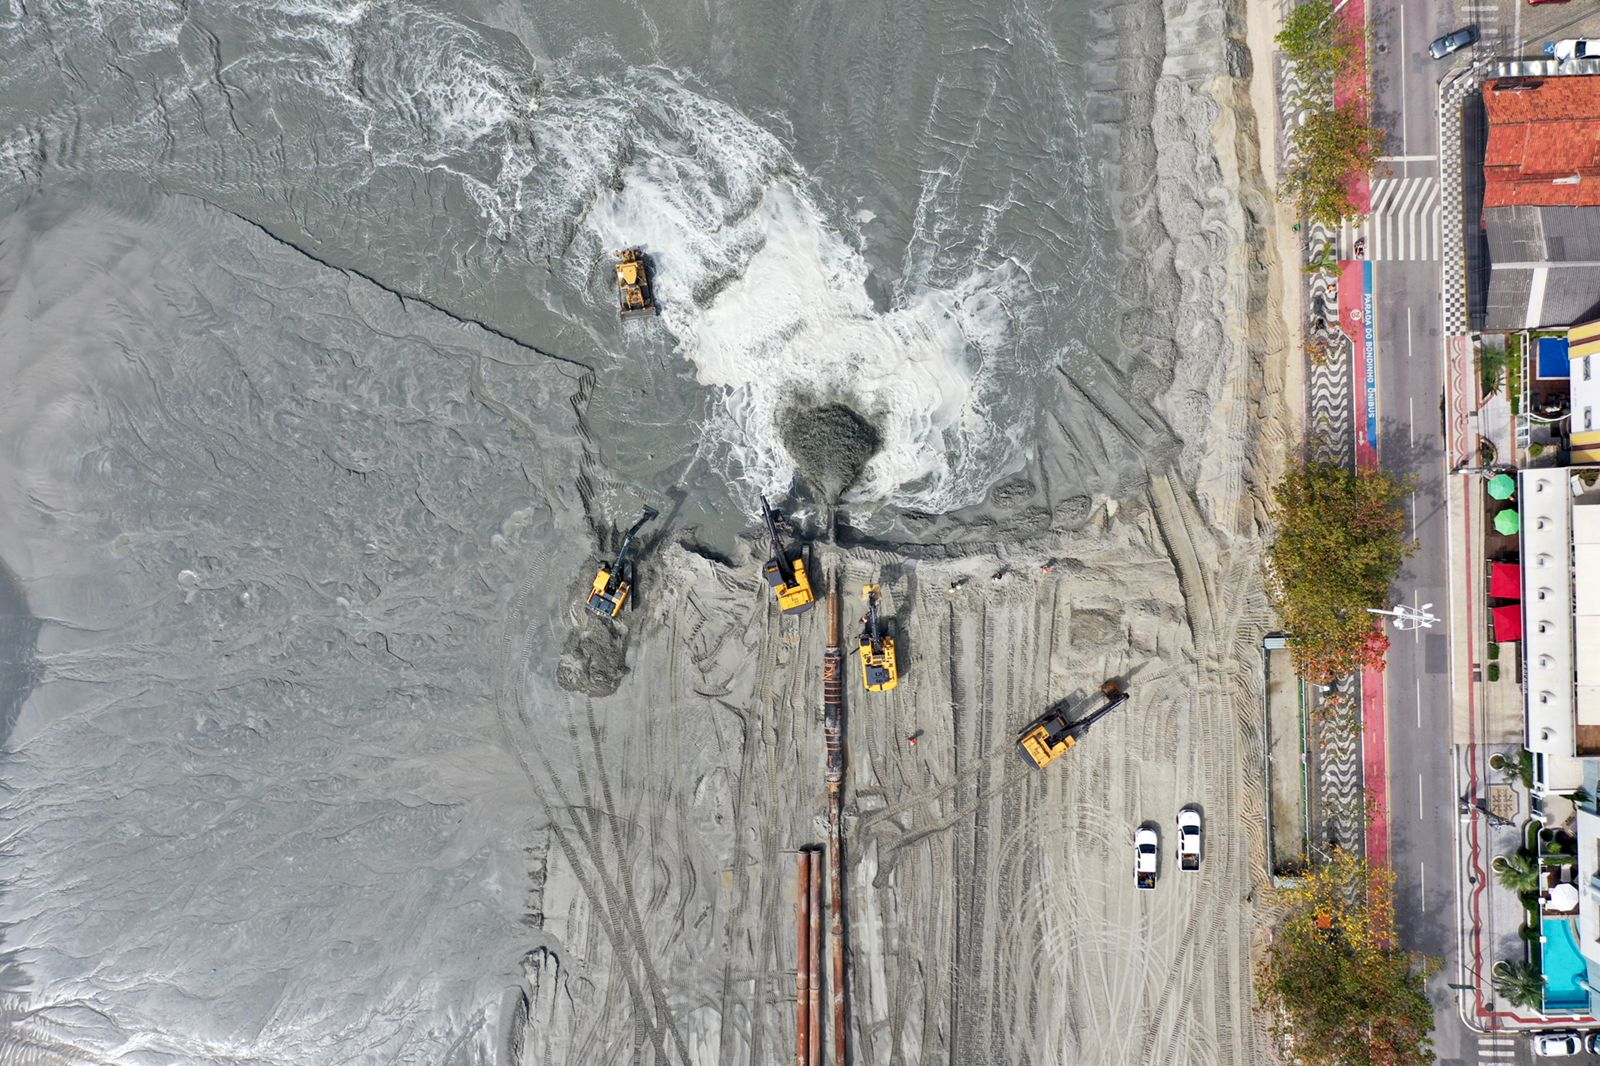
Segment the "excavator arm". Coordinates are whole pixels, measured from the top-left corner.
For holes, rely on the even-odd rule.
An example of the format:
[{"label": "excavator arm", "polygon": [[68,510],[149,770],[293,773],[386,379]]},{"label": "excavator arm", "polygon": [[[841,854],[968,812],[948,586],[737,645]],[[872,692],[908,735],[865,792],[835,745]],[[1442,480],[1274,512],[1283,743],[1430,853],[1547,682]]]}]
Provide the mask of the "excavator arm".
[{"label": "excavator arm", "polygon": [[764,574],[776,597],[781,611],[786,614],[799,614],[810,609],[816,601],[803,557],[792,559],[784,546],[778,527],[776,516],[765,497],[761,497],[763,518],[772,545],[773,555],[764,568]]},{"label": "excavator arm", "polygon": [[644,525],[658,516],[658,512],[646,506],[639,520],[630,527],[613,562],[601,561],[585,605],[592,612],[603,617],[617,618],[625,605],[631,605],[630,595],[633,583],[632,569],[628,559],[635,536]]}]

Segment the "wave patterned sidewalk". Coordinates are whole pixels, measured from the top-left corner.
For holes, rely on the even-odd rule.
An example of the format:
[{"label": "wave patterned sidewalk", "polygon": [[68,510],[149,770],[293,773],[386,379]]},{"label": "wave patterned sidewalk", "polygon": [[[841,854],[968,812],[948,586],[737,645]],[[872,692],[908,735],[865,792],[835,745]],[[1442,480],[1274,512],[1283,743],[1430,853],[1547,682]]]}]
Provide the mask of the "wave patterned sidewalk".
[{"label": "wave patterned sidewalk", "polygon": [[[1353,345],[1340,327],[1336,272],[1318,271],[1307,275],[1309,321],[1305,327],[1307,345],[1326,345],[1327,358],[1311,363],[1307,377],[1307,456],[1353,468],[1355,460]],[[1319,711],[1325,695],[1321,687],[1308,685],[1305,693],[1313,716],[1324,716],[1310,737],[1312,846],[1336,842],[1347,848],[1364,848],[1365,793],[1358,718],[1338,710]],[[1280,54],[1276,58],[1283,168],[1293,160],[1292,134],[1303,119],[1303,111],[1293,105],[1301,87],[1292,65]],[[1303,229],[1308,262],[1324,262],[1330,251],[1338,255],[1340,231],[1313,224]],[[1355,678],[1344,678],[1334,688],[1336,705],[1359,705],[1358,685]]]}]

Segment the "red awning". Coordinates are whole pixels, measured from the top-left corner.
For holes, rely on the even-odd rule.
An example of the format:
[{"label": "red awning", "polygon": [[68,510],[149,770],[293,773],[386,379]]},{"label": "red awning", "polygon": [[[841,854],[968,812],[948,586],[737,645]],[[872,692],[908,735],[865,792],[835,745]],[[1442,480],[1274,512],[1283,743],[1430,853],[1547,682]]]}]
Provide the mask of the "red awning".
[{"label": "red awning", "polygon": [[1499,642],[1519,641],[1523,630],[1522,606],[1519,604],[1492,608],[1494,635],[1495,640]]},{"label": "red awning", "polygon": [[1521,599],[1521,588],[1520,565],[1513,563],[1494,562],[1492,566],[1489,593],[1491,597],[1511,599]]}]

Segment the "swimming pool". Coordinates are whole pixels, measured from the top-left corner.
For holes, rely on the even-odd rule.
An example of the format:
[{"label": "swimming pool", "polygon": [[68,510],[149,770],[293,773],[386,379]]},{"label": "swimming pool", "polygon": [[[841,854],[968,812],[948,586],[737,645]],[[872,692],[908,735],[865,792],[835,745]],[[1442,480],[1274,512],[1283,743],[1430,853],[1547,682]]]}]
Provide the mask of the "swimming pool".
[{"label": "swimming pool", "polygon": [[1590,995],[1585,985],[1587,974],[1587,964],[1579,949],[1572,919],[1544,919],[1541,926],[1545,942],[1543,946],[1543,971],[1546,981],[1544,1008],[1546,1013],[1557,1012],[1564,1013],[1586,1011],[1590,1004]]}]

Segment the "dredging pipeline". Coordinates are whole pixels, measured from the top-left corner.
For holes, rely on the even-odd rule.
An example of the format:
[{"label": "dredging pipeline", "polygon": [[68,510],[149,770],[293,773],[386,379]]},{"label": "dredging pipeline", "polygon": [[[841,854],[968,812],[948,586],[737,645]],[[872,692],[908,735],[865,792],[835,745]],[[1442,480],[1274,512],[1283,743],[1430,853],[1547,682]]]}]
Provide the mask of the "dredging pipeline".
[{"label": "dredging pipeline", "polygon": [[804,848],[798,852],[797,921],[797,959],[796,972],[797,994],[797,1066],[810,1066],[810,1022],[812,1011],[810,992],[810,975],[814,963],[811,954],[811,939],[812,851]]},{"label": "dredging pipeline", "polygon": [[821,959],[823,950],[821,849],[814,849],[812,855],[810,893],[810,937],[811,941],[809,961],[810,968],[809,981],[809,1062],[814,1066],[822,1066],[821,1046],[823,1025],[822,1020]]},{"label": "dredging pipeline", "polygon": [[842,790],[844,773],[843,726],[843,659],[838,591],[840,574],[830,573],[827,597],[828,639],[823,661],[824,728],[826,753],[825,780],[828,800],[830,933],[832,953],[832,978],[829,990],[832,1005],[835,1065],[846,1066],[847,1042],[845,987],[846,952],[842,884]]}]

